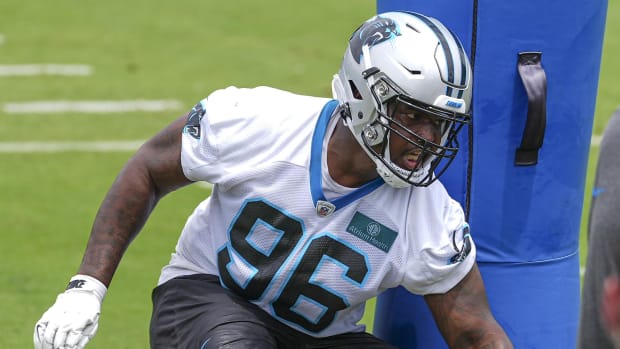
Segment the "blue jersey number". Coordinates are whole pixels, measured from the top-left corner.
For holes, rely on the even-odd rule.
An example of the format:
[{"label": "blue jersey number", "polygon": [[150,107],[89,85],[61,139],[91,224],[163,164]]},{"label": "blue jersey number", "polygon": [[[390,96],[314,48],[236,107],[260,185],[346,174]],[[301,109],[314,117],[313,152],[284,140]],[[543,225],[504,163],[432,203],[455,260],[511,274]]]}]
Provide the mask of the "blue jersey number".
[{"label": "blue jersey number", "polygon": [[[279,209],[263,201],[249,201],[241,210],[232,224],[230,232],[230,244],[218,252],[218,266],[222,282],[231,290],[249,300],[258,300],[269,286],[274,277],[300,241],[303,234],[303,225],[298,218],[287,215]],[[345,296],[334,292],[312,281],[312,277],[326,258],[347,270],[343,275],[346,281],[360,287],[368,272],[368,264],[363,255],[349,246],[324,233],[311,240],[304,252],[296,261],[294,271],[282,277],[288,277],[280,294],[272,303],[275,314],[281,318],[298,325],[311,332],[320,332],[332,322],[338,311],[345,308],[349,305]],[[235,280],[228,267],[232,260],[231,253],[245,261],[254,272],[248,280]],[[277,237],[268,248],[256,245],[251,238],[258,223],[272,230]],[[318,310],[316,317],[296,311],[296,307],[303,302],[311,302]]]}]

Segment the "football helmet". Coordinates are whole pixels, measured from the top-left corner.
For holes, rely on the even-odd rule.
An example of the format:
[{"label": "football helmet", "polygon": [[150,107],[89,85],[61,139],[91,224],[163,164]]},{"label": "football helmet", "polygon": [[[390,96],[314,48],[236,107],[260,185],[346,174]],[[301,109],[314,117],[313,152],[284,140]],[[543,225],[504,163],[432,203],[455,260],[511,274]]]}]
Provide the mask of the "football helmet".
[{"label": "football helmet", "polygon": [[[396,187],[427,186],[434,181],[444,172],[456,155],[458,148],[457,133],[472,120],[469,113],[472,90],[472,74],[469,60],[459,39],[438,20],[421,14],[410,12],[387,12],[373,17],[361,25],[351,36],[338,73],[333,77],[332,92],[341,105],[341,115],[356,139],[375,163],[379,174],[389,185]],[[418,115],[430,118],[438,125],[440,136],[435,140],[426,138],[400,122],[392,112],[398,103],[404,104]],[[414,169],[407,169],[397,165],[390,156],[390,137],[403,137],[418,154]]]}]

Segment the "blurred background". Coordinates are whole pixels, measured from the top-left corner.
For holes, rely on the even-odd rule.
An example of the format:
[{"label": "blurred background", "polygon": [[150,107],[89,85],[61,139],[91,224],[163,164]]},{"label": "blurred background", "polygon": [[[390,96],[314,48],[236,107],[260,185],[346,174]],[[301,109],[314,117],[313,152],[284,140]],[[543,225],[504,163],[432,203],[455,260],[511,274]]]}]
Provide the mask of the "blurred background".
[{"label": "blurred background", "polygon": [[[331,97],[331,76],[337,71],[347,41],[354,28],[377,11],[374,0],[257,1],[242,0],[223,2],[190,0],[78,1],[3,0],[0,4],[0,206],[0,348],[31,348],[33,326],[78,268],[96,210],[118,171],[141,143],[215,89],[233,85],[244,87],[266,85],[304,94]],[[207,186],[196,185],[180,190],[162,201],[122,261],[104,304],[99,332],[88,348],[147,348],[151,290],[157,281],[161,267],[167,263],[184,222],[193,209],[210,192]],[[598,141],[610,115],[620,104],[620,37],[620,4],[610,1],[583,215],[587,217],[593,172],[596,165]],[[364,321],[372,329],[373,303],[369,304]],[[585,260],[585,231],[582,223],[582,260]]]}]

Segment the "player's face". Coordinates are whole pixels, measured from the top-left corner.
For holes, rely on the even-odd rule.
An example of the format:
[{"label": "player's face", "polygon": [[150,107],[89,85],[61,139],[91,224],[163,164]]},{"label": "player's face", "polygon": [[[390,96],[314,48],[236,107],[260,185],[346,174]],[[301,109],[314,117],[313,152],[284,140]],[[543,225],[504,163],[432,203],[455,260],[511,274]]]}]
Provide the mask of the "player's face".
[{"label": "player's face", "polygon": [[395,132],[390,132],[390,147],[391,161],[404,169],[411,170],[420,165],[425,159],[421,158],[423,142],[415,137],[413,133],[427,141],[438,144],[441,139],[441,121],[436,118],[422,114],[404,103],[395,101],[391,105],[392,118],[392,126],[397,130],[400,135]]}]

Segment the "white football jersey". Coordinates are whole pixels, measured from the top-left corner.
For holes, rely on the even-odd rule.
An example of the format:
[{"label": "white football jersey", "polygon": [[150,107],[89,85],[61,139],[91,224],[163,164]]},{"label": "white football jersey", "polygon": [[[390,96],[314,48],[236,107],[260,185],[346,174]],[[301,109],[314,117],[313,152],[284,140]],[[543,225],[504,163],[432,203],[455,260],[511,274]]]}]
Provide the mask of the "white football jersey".
[{"label": "white football jersey", "polygon": [[414,294],[445,293],[469,272],[475,260],[475,247],[470,237],[461,206],[450,197],[441,183],[436,182],[428,187],[392,188],[379,178],[359,188],[345,188],[332,181],[327,172],[323,149],[339,116],[333,114],[338,102],[329,99],[297,95],[267,87],[244,89],[231,87],[213,93],[194,107],[183,133],[182,166],[186,176],[195,181],[206,181],[214,184],[211,196],[201,203],[188,219],[169,264],[163,269],[159,283],[181,275],[204,273],[219,276],[223,286],[253,302],[280,321],[300,331],[319,337],[365,329],[358,323],[363,314],[365,302],[385,290],[402,285]]}]

